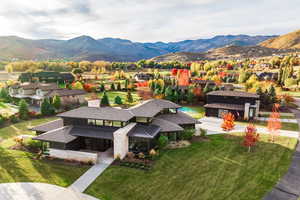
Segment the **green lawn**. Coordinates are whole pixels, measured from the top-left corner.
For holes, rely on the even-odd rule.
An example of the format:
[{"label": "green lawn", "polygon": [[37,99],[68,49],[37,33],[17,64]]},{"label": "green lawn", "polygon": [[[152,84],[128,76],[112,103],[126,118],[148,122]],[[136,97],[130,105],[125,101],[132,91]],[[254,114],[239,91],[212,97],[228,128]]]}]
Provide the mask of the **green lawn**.
[{"label": "green lawn", "polygon": [[[282,130],[295,131],[299,131],[299,128],[297,123],[293,123],[283,122],[281,124],[282,129],[281,127]],[[267,127],[268,122],[266,121],[256,121],[252,123],[255,124],[257,126],[263,127]],[[250,123],[248,122],[235,122],[238,124],[247,125]]]},{"label": "green lawn", "polygon": [[[111,104],[113,105],[114,104],[114,100],[116,96],[120,96],[122,98],[122,102],[128,104],[130,103],[126,102],[127,92],[119,91],[108,91],[105,93],[107,93],[110,103]],[[136,92],[132,92],[133,101],[132,105],[139,103],[139,102],[141,99]],[[101,97],[102,97],[103,93],[99,93],[98,96]]]},{"label": "green lawn", "polygon": [[109,167],[88,189],[86,193],[93,195],[104,200],[122,200],[126,199],[135,200],[168,200],[173,199],[196,200],[207,200],[211,199],[216,200],[259,200],[271,189],[287,170],[291,160],[297,140],[292,138],[279,137],[274,144],[267,142],[269,138],[265,135],[261,135],[261,141],[255,151],[250,153],[246,152],[245,148],[241,146],[242,137],[235,133],[233,137],[227,138],[222,135],[216,135],[210,136],[211,142],[205,142],[195,143],[188,147],[183,149],[171,150],[162,153],[161,157],[150,172],[146,172],[134,169],[116,166]]},{"label": "green lawn", "polygon": [[21,151],[11,150],[8,147],[14,144],[13,139],[14,136],[22,134],[33,134],[32,132],[27,130],[28,127],[43,123],[55,119],[53,118],[49,118],[47,119],[40,119],[22,122],[0,129],[0,183],[15,182],[39,182],[55,184],[61,186],[67,186],[74,182],[77,178],[81,176],[88,168],[87,166],[83,167],[75,166],[65,165],[61,163],[56,163],[52,161],[40,160],[35,159],[36,155],[29,153]]}]

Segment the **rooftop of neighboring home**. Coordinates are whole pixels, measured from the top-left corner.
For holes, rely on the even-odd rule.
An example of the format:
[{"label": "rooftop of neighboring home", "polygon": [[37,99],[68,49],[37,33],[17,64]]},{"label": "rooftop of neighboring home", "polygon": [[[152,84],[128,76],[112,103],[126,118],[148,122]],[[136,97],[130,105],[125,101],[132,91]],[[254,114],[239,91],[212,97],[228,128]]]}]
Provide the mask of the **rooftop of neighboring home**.
[{"label": "rooftop of neighboring home", "polygon": [[238,97],[242,97],[255,98],[259,98],[259,95],[258,95],[254,93],[245,92],[239,91],[231,91],[217,90],[219,91],[214,91],[207,93],[208,96],[212,95],[213,96],[223,96]]},{"label": "rooftop of neighboring home", "polygon": [[68,96],[83,95],[87,93],[83,90],[68,89],[64,88],[59,88],[57,84],[55,83],[36,83],[26,82],[24,83],[18,83],[11,86],[11,88],[16,89],[23,88],[21,89],[28,90],[37,90],[39,89],[46,92],[44,95],[46,97],[50,97],[59,96],[63,97],[64,96]]}]

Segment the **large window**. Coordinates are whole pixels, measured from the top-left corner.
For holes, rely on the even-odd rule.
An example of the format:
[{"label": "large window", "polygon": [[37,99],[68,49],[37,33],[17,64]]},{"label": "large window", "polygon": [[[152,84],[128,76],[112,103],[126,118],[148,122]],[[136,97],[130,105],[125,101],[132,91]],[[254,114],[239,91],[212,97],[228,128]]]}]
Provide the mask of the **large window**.
[{"label": "large window", "polygon": [[145,123],[149,122],[148,121],[148,118],[144,117],[136,117],[136,122]]},{"label": "large window", "polygon": [[103,120],[94,120],[96,121],[95,124],[95,125],[99,126],[103,126],[104,124]]}]

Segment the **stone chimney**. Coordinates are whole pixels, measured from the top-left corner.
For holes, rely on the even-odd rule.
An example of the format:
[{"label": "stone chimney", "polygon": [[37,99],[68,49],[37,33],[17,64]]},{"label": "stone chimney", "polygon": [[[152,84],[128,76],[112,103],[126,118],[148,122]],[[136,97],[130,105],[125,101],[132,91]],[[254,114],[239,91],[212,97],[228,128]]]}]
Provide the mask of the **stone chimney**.
[{"label": "stone chimney", "polygon": [[88,100],[88,107],[92,107],[99,108],[100,106],[100,99],[91,99],[93,100]]}]

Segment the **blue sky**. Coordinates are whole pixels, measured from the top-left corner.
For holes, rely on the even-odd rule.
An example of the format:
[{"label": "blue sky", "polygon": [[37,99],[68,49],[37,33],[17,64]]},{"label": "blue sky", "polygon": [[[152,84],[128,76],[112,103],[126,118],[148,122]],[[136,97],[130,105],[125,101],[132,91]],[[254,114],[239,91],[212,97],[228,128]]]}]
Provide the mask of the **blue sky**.
[{"label": "blue sky", "polygon": [[188,39],[208,38],[216,35],[237,34],[264,35],[283,34],[300,29],[300,22],[299,18],[300,8],[300,0],[264,0],[1,0],[0,9],[0,25],[1,23],[0,35],[15,35],[28,38],[37,39],[53,38],[56,39],[67,39],[82,35],[88,35],[95,38],[112,37],[128,39],[135,41],[146,42],[162,41],[167,42]]}]

